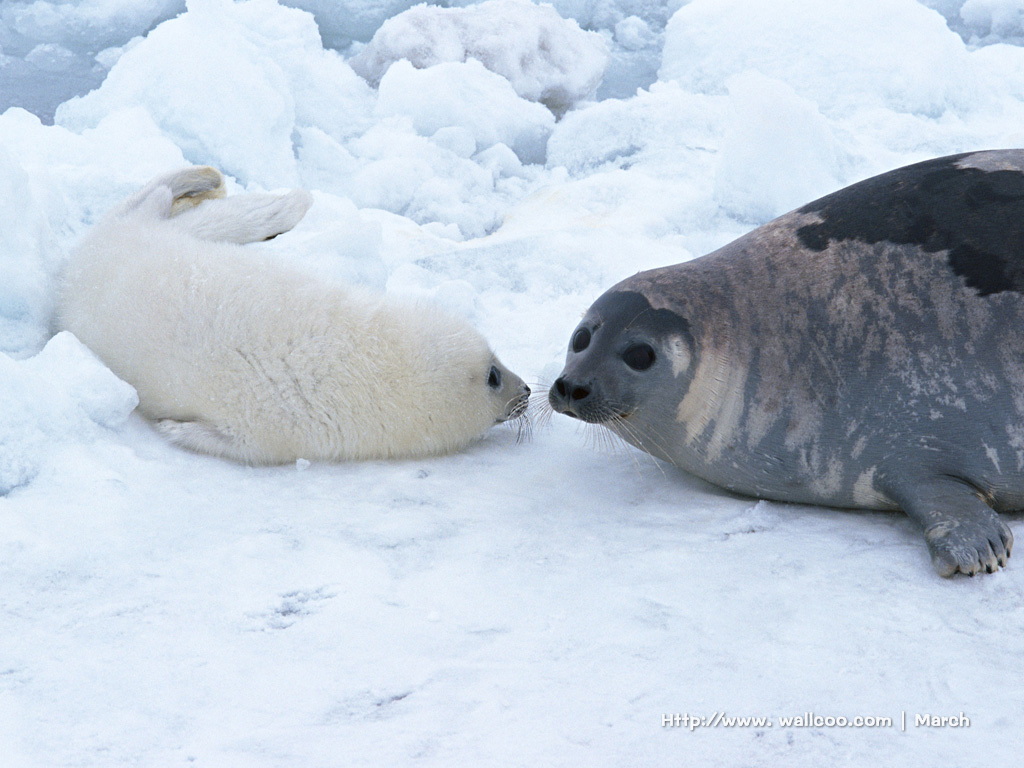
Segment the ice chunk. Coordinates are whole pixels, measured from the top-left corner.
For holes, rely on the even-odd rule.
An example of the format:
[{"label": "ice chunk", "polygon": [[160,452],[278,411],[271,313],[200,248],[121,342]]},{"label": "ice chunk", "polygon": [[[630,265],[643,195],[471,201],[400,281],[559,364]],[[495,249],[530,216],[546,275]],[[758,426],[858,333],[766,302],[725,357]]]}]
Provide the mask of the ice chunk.
[{"label": "ice chunk", "polygon": [[583,31],[575,21],[564,19],[550,6],[533,4],[527,0],[488,0],[466,8],[443,8],[419,5],[386,21],[363,50],[349,62],[354,70],[376,86],[393,63],[406,58],[418,70],[444,63],[477,59],[488,69],[506,78],[521,97],[544,104],[557,114],[563,113],[575,103],[591,95],[599,84],[608,60],[607,46],[599,34]]},{"label": "ice chunk", "polygon": [[814,103],[797,95],[788,85],[755,72],[748,72],[733,77],[728,82],[732,113],[719,155],[714,184],[714,197],[730,215],[751,223],[762,223],[839,188],[837,146],[829,125]]},{"label": "ice chunk", "polygon": [[50,124],[57,105],[71,97],[99,86],[107,69],[96,58],[105,49],[117,47],[185,9],[185,0],[85,0],[81,2],[52,2],[48,0],[13,0],[0,3],[0,113],[12,105],[26,108]]},{"label": "ice chunk", "polygon": [[936,116],[951,108],[966,108],[975,102],[976,83],[963,41],[949,29],[941,16],[912,0],[795,0],[779,5],[758,0],[693,0],[674,15],[667,26],[660,79],[678,81],[685,89],[708,93],[723,93],[730,77],[751,69],[788,84],[799,95],[815,101],[826,114],[868,106],[881,106],[895,111]]},{"label": "ice chunk", "polygon": [[60,443],[86,442],[94,438],[99,428],[116,428],[122,425],[138,402],[135,390],[115,376],[69,333],[63,332],[52,338],[37,356],[19,363],[0,352],[0,389],[4,394],[4,407],[0,412],[0,495],[32,480],[52,445]]},{"label": "ice chunk", "polygon": [[0,351],[20,357],[38,350],[46,336],[45,327],[50,310],[48,263],[54,258],[53,234],[46,217],[35,199],[31,178],[0,142],[0,276]]},{"label": "ice chunk", "polygon": [[1020,0],[966,0],[958,12],[969,36],[969,40],[978,43],[1009,43],[1019,45],[1024,43],[1024,2]]},{"label": "ice chunk", "polygon": [[368,127],[372,93],[336,53],[323,50],[315,23],[308,13],[278,6],[273,0],[255,0],[237,5],[223,0],[196,0],[189,5],[189,12],[158,27],[144,40],[123,54],[98,90],[60,105],[56,122],[78,132],[97,125],[104,116],[120,108],[142,105],[166,135],[176,142],[191,162],[215,165],[245,183],[254,182],[268,188],[297,185],[299,178],[292,141],[298,128],[313,125],[337,139],[360,133]]},{"label": "ice chunk", "polygon": [[416,69],[406,60],[399,61],[389,69],[380,82],[377,112],[380,116],[408,115],[419,134],[428,137],[445,128],[462,127],[472,135],[481,150],[502,142],[511,147],[524,163],[544,163],[546,141],[555,123],[551,113],[541,105],[520,98],[505,79],[488,70],[478,61],[471,59],[465,62],[447,62],[425,69]]},{"label": "ice chunk", "polygon": [[309,11],[313,14],[319,27],[325,46],[337,49],[347,48],[353,41],[369,41],[375,32],[385,20],[413,6],[417,0],[281,0],[281,4]]}]

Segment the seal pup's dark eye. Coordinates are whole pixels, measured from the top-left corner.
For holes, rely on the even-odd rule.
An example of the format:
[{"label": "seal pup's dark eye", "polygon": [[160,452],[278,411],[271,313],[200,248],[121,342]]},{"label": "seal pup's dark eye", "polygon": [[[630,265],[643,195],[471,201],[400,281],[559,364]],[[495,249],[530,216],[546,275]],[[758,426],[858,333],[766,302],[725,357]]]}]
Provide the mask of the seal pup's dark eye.
[{"label": "seal pup's dark eye", "polygon": [[644,371],[651,367],[655,360],[655,350],[648,344],[643,343],[633,345],[626,349],[623,355],[623,359],[628,366],[633,369],[639,371]]},{"label": "seal pup's dark eye", "polygon": [[501,373],[495,366],[491,366],[487,382],[490,387],[496,389],[501,386]]},{"label": "seal pup's dark eye", "polygon": [[591,340],[591,332],[585,328],[579,328],[574,334],[571,341],[571,348],[574,353],[580,353],[588,347]]}]

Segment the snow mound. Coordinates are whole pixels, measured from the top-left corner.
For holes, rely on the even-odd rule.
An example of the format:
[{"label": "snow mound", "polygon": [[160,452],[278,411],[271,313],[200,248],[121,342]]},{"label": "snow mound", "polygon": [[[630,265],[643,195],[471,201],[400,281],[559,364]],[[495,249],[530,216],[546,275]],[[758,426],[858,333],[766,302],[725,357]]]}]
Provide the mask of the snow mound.
[{"label": "snow mound", "polygon": [[0,413],[0,496],[34,478],[53,443],[85,442],[95,438],[99,428],[114,429],[122,425],[139,401],[134,389],[117,378],[70,333],[62,332],[52,338],[37,356],[19,363],[0,352],[0,391],[4,392],[5,404]]},{"label": "snow mound", "polygon": [[783,6],[756,0],[695,0],[679,9],[668,24],[659,78],[678,81],[686,89],[710,93],[724,93],[729,77],[751,69],[790,85],[798,95],[816,102],[824,112],[842,112],[866,106],[880,106],[900,112],[937,116],[951,107],[958,110],[974,104],[976,84],[963,41],[949,29],[942,16],[912,0],[792,0]]},{"label": "snow mound", "polygon": [[0,352],[22,356],[27,351],[37,351],[45,338],[45,324],[50,312],[49,279],[46,264],[53,251],[53,234],[34,194],[29,176],[0,143],[0,276]]},{"label": "snow mound", "polygon": [[[113,129],[118,115],[135,115],[134,122],[151,123],[168,144],[178,147],[186,162],[213,165],[246,186],[268,189],[303,186],[348,198],[363,208],[380,208],[434,228],[452,239],[484,235],[499,225],[511,201],[519,199],[535,173],[522,165],[544,163],[546,141],[555,122],[547,108],[520,97],[506,80],[475,62],[455,62],[421,71],[407,64],[388,74],[379,93],[370,88],[336,52],[323,49],[315,21],[308,13],[267,0],[233,3],[228,0],[190,0],[186,14],[165,22],[122,54],[99,89],[60,105],[56,117],[58,128],[83,137],[101,126]],[[125,130],[126,142],[137,134]]]},{"label": "snow mound", "polygon": [[[447,62],[425,69],[417,69],[404,59],[391,66],[380,81],[377,114],[382,116],[409,115],[418,134],[429,137],[442,130],[448,131],[447,136],[452,136],[451,129],[460,128],[473,138],[475,145],[467,156],[501,142],[512,148],[524,163],[544,163],[546,142],[555,122],[551,113],[541,105],[520,98],[506,79],[485,68],[479,61],[472,59],[464,62]],[[470,147],[460,151],[455,145],[456,153],[465,154]]]},{"label": "snow mound", "polygon": [[582,30],[575,21],[564,19],[549,5],[537,6],[525,0],[487,0],[478,5],[452,9],[418,5],[386,21],[363,50],[349,61],[353,69],[373,85],[379,84],[391,65],[404,58],[417,68],[423,69],[443,63],[477,59],[488,69],[506,78],[522,98],[542,103],[558,115],[593,93],[599,85],[608,61],[607,46],[600,35]]},{"label": "snow mound", "polygon": [[99,89],[60,105],[55,122],[77,132],[93,127],[115,109],[142,106],[192,163],[213,165],[244,182],[271,188],[297,185],[299,178],[292,141],[295,131],[310,125],[339,140],[366,130],[372,107],[371,92],[335,52],[323,50],[314,19],[305,12],[280,6],[273,0],[253,0],[235,5],[228,0],[191,0],[188,13],[158,26],[147,38],[123,54]]},{"label": "snow mound", "polygon": [[[348,197],[360,208],[379,208],[408,218],[420,225],[429,226],[436,234],[456,240],[484,235],[498,226],[510,202],[521,195],[522,180],[517,178],[500,178],[488,167],[464,156],[476,143],[472,135],[463,129],[453,128],[442,129],[429,138],[418,135],[408,117],[399,116],[385,119],[348,146],[355,158],[354,168],[347,174],[339,167],[329,188],[331,192]],[[329,146],[320,148],[322,159],[329,164],[332,159]],[[307,168],[313,161],[313,155],[303,158]],[[506,166],[501,172],[514,172]]]},{"label": "snow mound", "polygon": [[727,213],[741,220],[753,223],[762,223],[832,191],[840,186],[837,145],[829,125],[814,103],[799,96],[789,85],[749,70],[730,79],[728,84],[732,114],[727,126],[719,153],[714,185],[714,197]]},{"label": "snow mound", "polygon": [[705,155],[709,143],[726,128],[726,117],[723,113],[728,98],[685,92],[676,83],[656,84],[648,91],[642,91],[629,100],[609,99],[566,115],[555,128],[547,145],[548,167],[563,166],[574,176],[585,177],[600,168],[630,168],[649,163],[661,173],[683,173],[694,164],[694,149]]}]

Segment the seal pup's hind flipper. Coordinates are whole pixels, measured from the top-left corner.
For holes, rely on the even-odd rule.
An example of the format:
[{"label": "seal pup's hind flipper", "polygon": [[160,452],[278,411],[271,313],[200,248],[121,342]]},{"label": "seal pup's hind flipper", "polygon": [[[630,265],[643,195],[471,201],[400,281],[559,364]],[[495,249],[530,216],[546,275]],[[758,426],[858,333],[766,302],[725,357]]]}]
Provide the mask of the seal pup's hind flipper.
[{"label": "seal pup's hind flipper", "polygon": [[221,199],[207,201],[173,216],[174,222],[195,237],[203,240],[232,242],[242,244],[267,240],[290,230],[301,220],[312,204],[312,196],[306,190],[296,189],[284,194],[273,194],[259,193],[235,195]]},{"label": "seal pup's hind flipper", "polygon": [[296,189],[284,194],[256,193],[226,197],[224,178],[220,171],[209,166],[196,166],[159,177],[122,204],[118,213],[123,216],[137,216],[154,219],[172,219],[180,229],[198,239],[243,244],[267,240],[292,229],[304,216],[312,204],[312,197],[306,190]]},{"label": "seal pup's hind flipper", "polygon": [[153,180],[134,195],[121,204],[119,213],[124,214],[130,213],[138,209],[158,190],[166,188],[170,192],[171,205],[164,217],[176,215],[205,201],[224,197],[226,193],[223,176],[219,170],[209,166],[194,166],[164,175]]}]

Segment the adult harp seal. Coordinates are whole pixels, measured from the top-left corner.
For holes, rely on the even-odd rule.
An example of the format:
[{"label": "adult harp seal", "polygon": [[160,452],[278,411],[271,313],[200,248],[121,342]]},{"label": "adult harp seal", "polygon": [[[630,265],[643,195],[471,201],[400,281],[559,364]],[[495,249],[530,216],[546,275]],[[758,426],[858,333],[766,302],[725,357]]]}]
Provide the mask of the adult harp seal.
[{"label": "adult harp seal", "polygon": [[841,507],[902,510],[920,524],[939,574],[990,572],[1007,563],[1014,537],[998,513],[1024,508],[1024,149],[961,154],[912,165],[860,182],[773,220],[715,252],[682,264],[640,273],[615,285],[594,303],[571,337],[565,368],[548,394],[555,411],[606,427],[635,446],[726,489],[760,498]]}]

